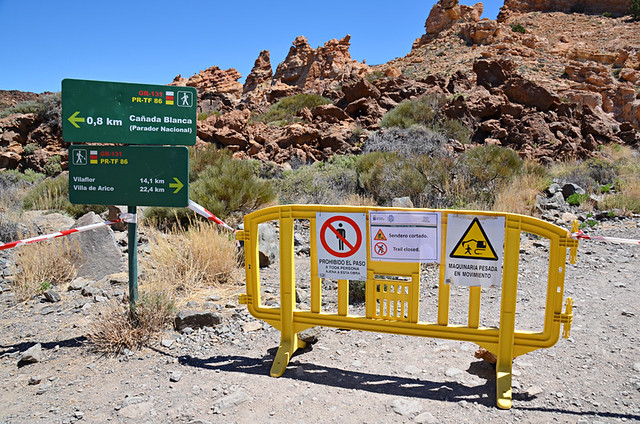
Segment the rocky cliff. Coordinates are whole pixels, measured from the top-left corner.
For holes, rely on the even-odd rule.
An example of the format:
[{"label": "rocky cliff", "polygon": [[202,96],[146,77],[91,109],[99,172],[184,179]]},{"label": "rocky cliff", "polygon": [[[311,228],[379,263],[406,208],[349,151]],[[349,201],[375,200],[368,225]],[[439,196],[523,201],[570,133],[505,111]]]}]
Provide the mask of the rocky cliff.
[{"label": "rocky cliff", "polygon": [[[606,143],[639,144],[640,138],[640,23],[628,19],[567,12],[565,1],[507,1],[498,20],[480,19],[483,8],[481,2],[471,6],[460,5],[458,0],[440,0],[426,16],[425,33],[417,39],[408,55],[380,65],[372,66],[353,60],[349,54],[350,36],[328,41],[314,49],[302,35],[294,40],[284,61],[273,68],[268,51],[261,51],[243,85],[239,71],[213,66],[188,78],[177,76],[171,84],[192,86],[198,89],[200,112],[207,112],[207,118],[198,122],[198,143],[213,143],[233,151],[237,158],[249,157],[281,163],[307,163],[325,159],[335,154],[358,153],[363,142],[377,130],[384,114],[402,102],[427,94],[440,96],[444,101],[442,112],[446,117],[462,121],[471,131],[471,145],[449,140],[453,149],[460,151],[477,144],[495,144],[514,148],[523,156],[544,162],[593,156]],[[41,169],[51,155],[61,155],[63,169],[66,165],[66,151],[58,126],[36,114],[14,114],[0,119],[0,168]],[[267,124],[254,119],[281,99],[298,93],[314,93],[330,99],[332,103],[298,111],[297,122],[281,126]],[[584,2],[586,12],[601,7],[614,14],[625,7],[623,2]],[[0,93],[0,101],[12,106],[21,96],[15,93]]]}]

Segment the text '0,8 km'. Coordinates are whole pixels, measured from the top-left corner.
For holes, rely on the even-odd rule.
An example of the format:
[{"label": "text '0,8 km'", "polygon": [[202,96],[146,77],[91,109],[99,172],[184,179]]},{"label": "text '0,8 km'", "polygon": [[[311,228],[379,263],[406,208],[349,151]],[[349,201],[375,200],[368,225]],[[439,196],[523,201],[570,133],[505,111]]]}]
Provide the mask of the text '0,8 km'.
[{"label": "text '0,8 km'", "polygon": [[68,142],[173,145],[194,145],[196,138],[197,106],[197,90],[192,87],[186,87],[65,79],[62,84],[63,139]]}]

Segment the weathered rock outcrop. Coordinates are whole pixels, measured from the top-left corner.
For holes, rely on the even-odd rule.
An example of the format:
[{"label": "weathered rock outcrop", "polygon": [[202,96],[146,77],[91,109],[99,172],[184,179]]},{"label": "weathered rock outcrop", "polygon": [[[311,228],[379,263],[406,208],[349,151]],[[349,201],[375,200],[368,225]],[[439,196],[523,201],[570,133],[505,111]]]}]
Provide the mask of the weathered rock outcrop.
[{"label": "weathered rock outcrop", "polygon": [[607,12],[619,17],[627,13],[632,0],[610,0],[594,1],[582,0],[578,1],[572,0],[505,0],[504,4],[498,16],[499,21],[503,20],[514,12],[518,12],[522,13],[539,11],[546,12],[584,13],[593,14],[601,14]]},{"label": "weathered rock outcrop", "polygon": [[368,70],[368,66],[351,58],[349,51],[350,43],[350,34],[339,40],[333,39],[326,42],[324,46],[312,49],[304,36],[300,36],[295,39],[285,60],[277,67],[274,77],[274,82],[279,82],[305,90],[314,90],[321,91],[332,83],[364,75]]},{"label": "weathered rock outcrop", "polygon": [[414,48],[427,43],[443,31],[452,27],[455,23],[462,22],[479,22],[484,7],[482,3],[477,3],[472,7],[464,5],[460,5],[458,0],[441,0],[433,6],[425,23],[426,33],[414,42]]},{"label": "weathered rock outcrop", "polygon": [[198,91],[198,107],[200,112],[207,112],[213,110],[230,110],[237,105],[240,100],[243,90],[242,84],[238,81],[241,77],[240,72],[233,68],[223,70],[216,66],[213,66],[194,75],[187,79],[181,77],[181,75],[176,76],[170,85],[177,86],[187,86],[196,87]]},{"label": "weathered rock outcrop", "polygon": [[273,76],[273,72],[270,60],[270,52],[266,50],[261,51],[259,56],[256,60],[250,73],[247,77],[243,89],[243,94],[259,89],[265,89],[270,85],[271,79]]}]

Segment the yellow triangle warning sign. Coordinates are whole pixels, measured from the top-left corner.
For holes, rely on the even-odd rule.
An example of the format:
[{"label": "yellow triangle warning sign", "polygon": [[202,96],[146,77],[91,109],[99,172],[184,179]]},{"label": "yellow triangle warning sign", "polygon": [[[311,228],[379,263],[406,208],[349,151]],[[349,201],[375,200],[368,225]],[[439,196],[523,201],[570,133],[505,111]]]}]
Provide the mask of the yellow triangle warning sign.
[{"label": "yellow triangle warning sign", "polygon": [[382,233],[382,229],[379,229],[374,238],[374,240],[387,240],[387,239],[383,232]]},{"label": "yellow triangle warning sign", "polygon": [[497,260],[498,258],[496,253],[490,241],[480,223],[477,217],[474,219],[449,255],[452,258],[480,259],[483,260]]}]

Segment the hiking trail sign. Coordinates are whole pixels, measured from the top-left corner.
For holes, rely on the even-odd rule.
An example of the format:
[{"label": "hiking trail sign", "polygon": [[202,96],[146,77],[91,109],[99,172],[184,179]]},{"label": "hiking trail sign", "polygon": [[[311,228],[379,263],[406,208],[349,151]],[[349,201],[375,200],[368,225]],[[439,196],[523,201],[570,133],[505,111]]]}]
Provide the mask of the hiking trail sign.
[{"label": "hiking trail sign", "polygon": [[66,142],[174,145],[194,145],[196,138],[197,104],[197,93],[195,88],[172,86],[65,79],[62,82],[62,113],[63,137]]},{"label": "hiking trail sign", "polygon": [[189,182],[188,177],[188,149],[184,146],[110,146],[70,145],[69,150],[69,199],[73,204],[126,205],[134,202],[138,206],[161,206],[184,207],[188,205]]}]

